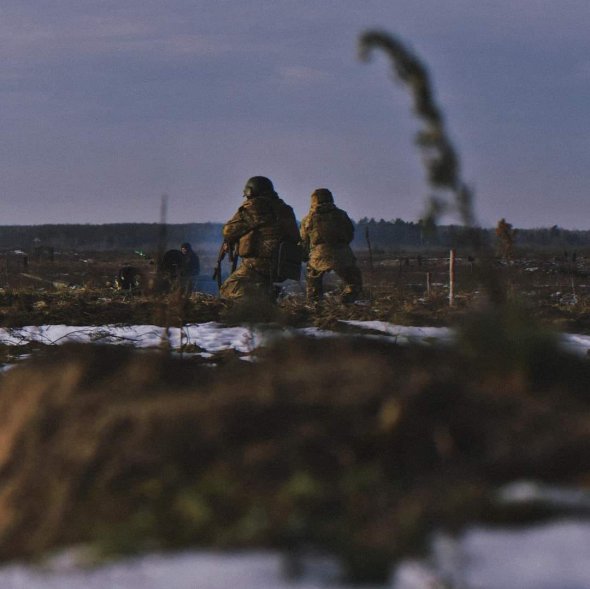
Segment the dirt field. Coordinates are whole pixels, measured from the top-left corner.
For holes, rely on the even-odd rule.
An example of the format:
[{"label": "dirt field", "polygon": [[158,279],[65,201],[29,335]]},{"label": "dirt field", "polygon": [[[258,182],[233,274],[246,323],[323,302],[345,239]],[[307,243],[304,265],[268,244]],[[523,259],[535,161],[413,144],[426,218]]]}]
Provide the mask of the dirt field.
[{"label": "dirt field", "polygon": [[[0,559],[37,557],[59,546],[91,542],[106,554],[197,546],[231,548],[275,546],[289,551],[314,546],[339,556],[350,579],[381,583],[395,559],[420,552],[434,527],[456,530],[473,521],[517,523],[557,515],[547,505],[499,506],[493,500],[498,486],[521,478],[588,488],[588,361],[565,353],[543,326],[589,333],[586,257],[572,260],[546,255],[518,259],[511,263],[458,256],[454,305],[449,302],[449,262],[443,253],[359,256],[366,287],[363,301],[343,306],[334,295],[318,306],[306,306],[300,286],[274,306],[246,308],[228,305],[211,294],[159,290],[153,262],[124,253],[87,255],[55,252],[54,260],[23,260],[20,254],[5,256],[1,268],[0,314],[2,327],[49,324],[98,325],[118,323],[174,326],[214,320],[233,324],[260,321],[338,329],[340,319],[376,319],[410,325],[458,325],[453,346],[401,346],[367,338],[335,338],[330,344],[308,337],[261,350],[257,362],[244,362],[231,353],[217,363],[111,346],[46,346],[0,376],[4,439],[0,460]],[[138,289],[118,290],[113,282],[120,266],[135,265],[143,278]],[[215,254],[202,254],[203,280],[209,283]],[[5,345],[0,352],[8,363],[13,352]]]},{"label": "dirt field", "polygon": [[[311,310],[304,302],[304,282],[289,284],[289,293],[272,313],[267,311],[260,318],[293,324],[327,326],[339,319],[378,319],[406,325],[451,325],[462,318],[466,311],[478,309],[489,300],[517,304],[529,316],[557,329],[581,333],[590,333],[590,257],[578,254],[574,260],[563,252],[529,254],[507,261],[491,257],[482,259],[457,251],[453,305],[449,299],[449,252],[422,252],[378,253],[369,258],[365,251],[358,254],[365,285],[364,300],[354,305],[341,306],[336,296],[328,296],[324,304]],[[5,327],[41,324],[97,325],[108,323],[151,323],[162,325],[204,321],[240,321],[216,295],[216,284],[211,278],[216,257],[216,251],[199,252],[201,259],[200,291],[187,298],[159,283],[156,270],[155,255],[140,255],[134,252],[104,252],[84,253],[55,251],[53,258],[32,259],[22,253],[6,252],[0,255],[0,324]],[[139,288],[119,290],[116,279],[119,268],[132,266],[138,277]],[[328,278],[328,289],[338,287],[334,278]],[[229,273],[229,267],[224,260],[223,273]]]}]

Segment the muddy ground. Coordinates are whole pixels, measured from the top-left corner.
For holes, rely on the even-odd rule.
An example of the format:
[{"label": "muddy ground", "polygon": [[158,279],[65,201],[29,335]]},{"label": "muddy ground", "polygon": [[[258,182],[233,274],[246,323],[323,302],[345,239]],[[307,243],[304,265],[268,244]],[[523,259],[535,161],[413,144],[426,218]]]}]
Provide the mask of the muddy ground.
[{"label": "muddy ground", "polygon": [[[477,258],[457,251],[453,305],[449,300],[449,252],[433,252],[401,252],[368,256],[367,252],[358,254],[365,287],[362,301],[354,305],[340,305],[337,296],[338,283],[332,276],[327,282],[334,295],[319,307],[311,308],[304,303],[304,283],[289,283],[286,296],[273,311],[265,309],[260,318],[296,325],[330,326],[339,319],[377,319],[405,325],[454,325],[467,312],[479,309],[490,301],[503,303],[507,301],[519,305],[530,318],[560,330],[590,334],[590,258],[579,253],[574,260],[565,253],[535,253],[508,261],[493,257]],[[182,296],[173,286],[158,278],[156,255],[131,252],[57,252],[52,259],[36,259],[14,252],[4,252],[0,257],[0,325],[7,327],[41,324],[96,325],[117,323],[171,325],[207,321],[238,321],[249,318],[232,312],[227,304],[217,298],[217,287],[212,278],[216,255],[214,251],[201,252],[201,273],[198,284],[200,290],[189,297]],[[139,287],[128,290],[117,289],[117,272],[126,265],[136,269]],[[229,266],[223,261],[224,276],[229,272]]]}]

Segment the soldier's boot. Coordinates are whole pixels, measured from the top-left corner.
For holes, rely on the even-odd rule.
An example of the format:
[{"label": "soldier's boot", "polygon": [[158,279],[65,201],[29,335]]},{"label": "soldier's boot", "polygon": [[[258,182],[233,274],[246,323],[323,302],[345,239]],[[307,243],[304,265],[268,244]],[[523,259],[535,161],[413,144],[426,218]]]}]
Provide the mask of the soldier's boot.
[{"label": "soldier's boot", "polygon": [[344,280],[345,284],[341,297],[342,303],[347,304],[352,303],[358,299],[362,292],[362,276],[360,270],[355,266],[351,266],[339,272],[341,278]]},{"label": "soldier's boot", "polygon": [[341,302],[344,304],[348,304],[352,303],[357,300],[359,294],[358,289],[351,285],[347,285],[343,290],[341,297]]},{"label": "soldier's boot", "polygon": [[308,265],[306,276],[306,298],[308,303],[319,303],[323,298],[323,272],[316,271]]}]

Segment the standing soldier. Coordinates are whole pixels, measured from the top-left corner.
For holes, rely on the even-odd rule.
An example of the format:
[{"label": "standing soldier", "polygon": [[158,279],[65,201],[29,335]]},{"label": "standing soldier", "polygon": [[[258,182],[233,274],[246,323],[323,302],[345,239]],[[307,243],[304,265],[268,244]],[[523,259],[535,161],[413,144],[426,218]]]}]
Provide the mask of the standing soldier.
[{"label": "standing soldier", "polygon": [[194,251],[190,243],[186,242],[181,244],[180,251],[182,255],[179,270],[179,280],[182,291],[188,294],[195,291],[196,281],[200,271],[200,261],[198,256]]},{"label": "standing soldier", "polygon": [[349,244],[354,236],[354,226],[346,212],[336,207],[330,190],[323,188],[319,188],[312,193],[310,211],[301,223],[301,239],[305,253],[308,258],[306,279],[307,283],[306,290],[308,302],[319,301],[323,296],[323,275],[333,270],[344,283],[342,302],[347,303],[352,302],[357,299],[362,290],[362,275],[356,264],[356,259]]},{"label": "standing soldier", "polygon": [[285,242],[296,246],[299,240],[299,232],[293,209],[281,200],[275,191],[271,180],[262,176],[255,176],[248,180],[244,189],[245,202],[223,228],[223,235],[226,246],[230,251],[237,243],[237,252],[241,261],[240,265],[225,281],[220,288],[221,298],[236,299],[244,297],[264,297],[272,299],[276,297],[272,283],[280,278],[277,274],[277,263],[280,245]]}]

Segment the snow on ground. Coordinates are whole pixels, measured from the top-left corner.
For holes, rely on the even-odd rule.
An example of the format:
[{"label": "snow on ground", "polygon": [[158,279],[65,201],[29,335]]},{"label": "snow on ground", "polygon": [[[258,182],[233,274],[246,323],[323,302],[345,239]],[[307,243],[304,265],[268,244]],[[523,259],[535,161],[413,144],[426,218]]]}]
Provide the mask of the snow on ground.
[{"label": "snow on ground", "polygon": [[520,531],[488,530],[470,530],[463,539],[465,570],[464,578],[468,587],[486,587],[486,589],[504,589],[511,587],[522,589],[590,589],[590,524],[583,526],[574,521],[563,521],[543,526],[533,527]]},{"label": "snow on ground", "polygon": [[454,337],[453,330],[445,327],[425,327],[403,326],[393,324],[381,321],[343,321],[341,322],[364,331],[373,331],[382,333],[394,338],[396,342],[401,344],[414,343],[450,343]]},{"label": "snow on ground", "polygon": [[181,328],[173,327],[167,328],[151,325],[118,325],[84,326],[47,325],[12,328],[0,328],[0,344],[14,346],[25,345],[31,341],[47,345],[57,345],[69,342],[125,345],[140,348],[157,348],[168,347],[179,350],[185,344],[196,346],[208,354],[230,349],[247,354],[276,337],[282,337],[297,334],[319,337],[335,336],[333,332],[309,328],[296,330],[280,329],[270,326],[268,328],[230,327],[213,322],[198,324],[188,324]]},{"label": "snow on ground", "polygon": [[579,488],[569,488],[537,483],[539,482],[523,480],[524,481],[515,481],[502,487],[497,494],[497,500],[503,504],[521,505],[526,504],[541,504],[551,507],[576,510],[578,512],[590,513],[590,490]]},{"label": "snow on ground", "polygon": [[587,356],[590,352],[590,336],[585,335],[569,334],[562,334],[562,343],[566,349],[574,353],[578,353]]},{"label": "snow on ground", "polygon": [[[345,321],[344,323],[354,326],[360,329],[380,332],[396,338],[399,343],[405,343],[409,342],[418,343],[451,343],[454,337],[454,330],[443,327],[423,327],[401,326],[381,321]],[[584,335],[561,333],[561,343],[563,347],[573,353],[585,356],[590,353],[590,335]]]},{"label": "snow on ground", "polygon": [[[457,589],[590,589],[590,523],[569,520],[514,530],[471,528],[455,541],[441,536],[434,539],[432,558],[427,562],[409,561],[402,563],[388,585],[388,589],[444,589],[452,581]],[[317,589],[328,586],[334,589],[345,589],[345,585],[334,583],[334,576],[318,569],[299,580],[286,579],[282,573],[284,561],[277,553],[240,553],[226,554],[198,552],[173,555],[150,555],[96,568],[79,568],[66,558],[52,562],[55,566],[42,568],[14,564],[0,569],[0,589],[226,589]],[[193,344],[202,350],[202,356],[231,348],[247,355],[274,338],[302,334],[314,337],[337,337],[339,333],[313,328],[297,329],[230,327],[211,322],[169,329],[147,325],[130,326],[110,325],[96,327],[53,325],[35,326],[0,330],[0,344],[19,346],[32,341],[50,345],[72,342],[126,345],[141,348],[157,348],[166,343],[175,350],[183,344]],[[449,343],[454,338],[453,330],[445,328],[399,326],[379,321],[343,321],[349,330],[372,337],[378,336],[400,343]],[[588,503],[590,499],[576,491],[557,495],[555,490],[536,487],[530,483],[519,483],[503,490],[502,500],[516,501],[542,497],[549,501]],[[590,336],[562,334],[563,345],[572,352],[587,355],[590,348]]]},{"label": "snow on ground", "polygon": [[194,344],[209,352],[214,352],[232,348],[238,351],[248,353],[260,345],[257,331],[244,327],[227,327],[212,323],[188,325],[183,328],[166,328],[150,325],[126,325],[82,326],[46,325],[7,329],[0,329],[0,342],[6,345],[19,345],[34,341],[51,346],[68,342],[112,344],[128,345],[139,348],[158,348],[168,344],[173,348],[178,348],[183,344]]},{"label": "snow on ground", "polygon": [[[389,589],[556,589],[590,589],[590,524],[571,520],[563,520],[522,529],[505,530],[474,527],[455,540],[441,534],[433,539],[433,556],[427,561],[403,561],[385,586]],[[5,589],[293,589],[352,589],[348,585],[335,581],[333,561],[308,562],[303,577],[296,579],[285,577],[285,559],[276,552],[221,553],[200,551],[167,555],[152,554],[91,568],[77,565],[76,558],[67,553],[43,566],[15,564],[0,568],[0,588]]]},{"label": "snow on ground", "polygon": [[81,569],[67,562],[54,568],[37,568],[15,565],[0,569],[0,588],[5,589],[284,589],[319,589],[322,585],[321,580],[305,580],[292,584],[282,574],[283,560],[278,553],[217,553],[197,552],[172,555],[148,555],[97,568]]},{"label": "snow on ground", "polygon": [[[230,327],[213,322],[198,324],[188,324],[181,328],[173,327],[167,328],[151,325],[119,325],[85,326],[47,325],[0,329],[0,344],[16,346],[34,342],[50,345],[56,345],[68,342],[112,344],[127,345],[140,348],[157,348],[167,344],[173,349],[179,349],[183,345],[189,344],[197,346],[205,353],[212,353],[228,349],[234,349],[239,352],[248,354],[273,339],[279,337],[287,337],[299,334],[316,337],[334,337],[342,334],[332,331],[313,328],[278,328],[273,326],[252,328],[244,326]],[[402,326],[380,321],[341,321],[343,325],[359,334],[372,335],[379,334],[388,340],[402,344],[413,343],[431,344],[452,342],[454,335],[453,330],[445,327],[422,327]],[[562,343],[567,350],[586,356],[590,350],[590,335],[562,334]]]},{"label": "snow on ground", "polygon": [[407,561],[401,564],[395,573],[392,585],[393,589],[445,589],[449,587],[455,589],[590,589],[590,523],[571,520],[562,520],[540,525],[511,529],[473,527],[466,530],[459,538],[453,539],[444,535],[435,536],[432,543],[432,555],[429,561]]}]

